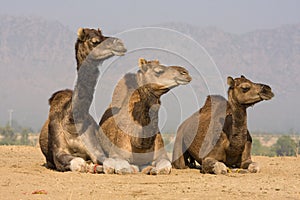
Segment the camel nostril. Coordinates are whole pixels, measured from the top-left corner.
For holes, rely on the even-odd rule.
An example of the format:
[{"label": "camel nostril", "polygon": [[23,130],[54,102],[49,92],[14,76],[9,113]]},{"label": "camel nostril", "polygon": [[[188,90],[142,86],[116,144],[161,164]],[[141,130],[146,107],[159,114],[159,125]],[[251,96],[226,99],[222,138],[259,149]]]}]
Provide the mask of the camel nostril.
[{"label": "camel nostril", "polygon": [[271,87],[267,85],[263,85],[262,83],[262,89],[269,90],[271,90]]},{"label": "camel nostril", "polygon": [[266,93],[267,92],[271,92],[271,90],[272,90],[270,86],[267,85],[263,85],[262,83],[261,87],[261,91]]}]

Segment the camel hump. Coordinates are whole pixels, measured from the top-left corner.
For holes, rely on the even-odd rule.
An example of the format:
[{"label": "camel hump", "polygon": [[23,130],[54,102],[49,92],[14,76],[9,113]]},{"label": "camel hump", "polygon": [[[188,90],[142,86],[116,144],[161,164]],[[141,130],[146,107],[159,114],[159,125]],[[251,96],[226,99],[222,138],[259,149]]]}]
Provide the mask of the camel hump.
[{"label": "camel hump", "polygon": [[213,116],[220,115],[220,113],[224,114],[224,110],[226,111],[228,108],[228,102],[223,96],[217,95],[208,95],[203,107],[199,110],[199,113],[208,113],[206,112],[212,113]]},{"label": "camel hump", "polygon": [[206,100],[205,105],[204,103],[204,107],[208,106],[210,107],[219,106],[223,106],[227,105],[227,101],[223,96],[219,95],[209,95]]},{"label": "camel hump", "polygon": [[138,88],[138,86],[136,78],[136,74],[130,73],[128,73],[118,82],[114,90],[112,100],[111,107],[121,108],[126,101],[128,97],[130,97],[133,92]]},{"label": "camel hump", "polygon": [[200,159],[201,158],[202,159],[207,156],[210,151],[214,148],[218,141],[221,135],[225,121],[227,111],[228,103],[226,99],[222,96],[218,95],[211,95],[209,96],[208,96],[204,105],[200,110],[201,115],[206,115],[210,116],[209,123],[209,125],[205,131],[204,129],[205,135],[205,136],[201,144],[201,149],[200,147],[198,154]]},{"label": "camel hump", "polygon": [[68,89],[64,89],[66,90],[61,90],[54,93],[52,95],[48,101],[50,106],[51,111],[52,110],[54,109],[56,110],[60,108],[62,108],[61,109],[65,107],[65,105],[71,102],[73,91]]}]

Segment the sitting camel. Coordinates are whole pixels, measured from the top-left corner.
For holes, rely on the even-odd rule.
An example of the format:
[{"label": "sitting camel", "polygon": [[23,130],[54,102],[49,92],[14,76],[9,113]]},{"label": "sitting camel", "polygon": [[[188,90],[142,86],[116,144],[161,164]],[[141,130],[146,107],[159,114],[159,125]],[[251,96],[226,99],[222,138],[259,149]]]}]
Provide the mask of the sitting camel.
[{"label": "sitting camel", "polygon": [[147,61],[144,59],[139,59],[139,71],[134,74],[130,73],[125,75],[118,83],[115,89],[110,107],[105,112],[100,122],[101,129],[111,142],[111,150],[108,155],[112,159],[111,165],[115,170],[116,173],[131,173],[141,171],[147,174],[169,174],[171,170],[171,163],[164,148],[164,143],[158,125],[158,114],[161,102],[160,97],[176,86],[187,84],[192,80],[186,69],[182,67],[174,66],[167,67],[160,64],[158,60],[152,61]]},{"label": "sitting camel", "polygon": [[91,173],[103,172],[103,167],[97,164],[102,164],[106,161],[106,156],[100,144],[104,142],[99,139],[98,126],[97,124],[89,113],[89,109],[92,101],[95,88],[99,74],[98,66],[105,60],[115,55],[120,56],[125,54],[126,50],[122,42],[118,38],[104,37],[99,29],[97,30],[80,28],[78,31],[78,38],[75,46],[78,75],[77,82],[75,86],[74,92],[68,89],[59,91],[53,94],[49,101],[50,107],[49,116],[42,129],[39,140],[40,146],[43,153],[46,158],[47,163],[47,167],[61,171],[68,171],[93,172]]},{"label": "sitting camel", "polygon": [[208,97],[204,106],[190,117],[184,121],[178,129],[177,135],[175,141],[173,153],[173,167],[180,169],[195,166],[195,160],[200,164],[204,173],[227,174],[227,167],[241,168],[251,172],[259,172],[259,165],[251,160],[251,151],[252,139],[247,127],[247,114],[246,109],[263,100],[270,100],[274,95],[269,86],[264,84],[254,83],[242,76],[235,79],[228,77],[227,81],[229,86],[228,95],[228,101],[221,96],[213,95]]}]

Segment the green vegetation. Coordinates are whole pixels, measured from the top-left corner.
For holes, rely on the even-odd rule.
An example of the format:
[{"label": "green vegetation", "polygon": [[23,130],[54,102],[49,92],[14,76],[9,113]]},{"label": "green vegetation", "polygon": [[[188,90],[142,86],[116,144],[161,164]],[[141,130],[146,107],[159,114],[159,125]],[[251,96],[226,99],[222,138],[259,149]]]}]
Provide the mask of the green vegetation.
[{"label": "green vegetation", "polygon": [[277,143],[272,146],[273,151],[277,153],[275,154],[278,156],[294,156],[296,155],[296,151],[297,147],[296,142],[289,136],[282,136],[278,139]]},{"label": "green vegetation", "polygon": [[32,145],[30,146],[36,145],[37,141],[37,137],[32,137],[34,138],[30,139],[30,135],[36,136],[36,134],[33,134],[33,130],[31,128],[23,127],[14,122],[14,126],[12,126],[12,127],[7,124],[6,126],[2,127],[0,125],[0,145]]},{"label": "green vegetation", "polygon": [[[269,157],[278,156],[296,156],[300,154],[300,138],[299,134],[292,133],[293,137],[288,135],[281,135],[275,134],[277,135],[264,134],[254,135],[252,143],[252,155],[271,156]],[[28,145],[33,146],[37,144],[38,140],[38,134],[32,132],[35,132],[30,128],[21,126],[16,122],[14,120],[12,128],[8,124],[4,127],[0,126],[0,145]],[[162,135],[165,143],[167,152],[172,153],[175,138],[175,135],[171,133],[163,133]],[[274,141],[272,145],[266,145],[267,142],[272,140]]]},{"label": "green vegetation", "polygon": [[274,156],[276,155],[275,152],[272,151],[270,147],[265,146],[264,147],[258,139],[253,139],[252,144],[252,155],[257,155],[270,156]]},{"label": "green vegetation", "polygon": [[297,144],[291,137],[287,135],[284,135],[279,137],[276,143],[269,147],[265,146],[264,147],[258,139],[253,139],[252,148],[252,155],[256,155],[273,156],[295,156],[299,154],[300,154],[299,150],[300,142],[300,140]]}]

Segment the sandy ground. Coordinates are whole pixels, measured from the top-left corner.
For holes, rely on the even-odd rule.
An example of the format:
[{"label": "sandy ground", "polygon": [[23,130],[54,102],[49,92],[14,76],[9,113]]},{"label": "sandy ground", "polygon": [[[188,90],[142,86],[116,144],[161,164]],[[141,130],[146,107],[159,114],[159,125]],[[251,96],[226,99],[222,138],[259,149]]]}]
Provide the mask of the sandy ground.
[{"label": "sandy ground", "polygon": [[243,174],[231,173],[227,175],[220,175],[200,174],[198,170],[173,170],[171,175],[163,175],[153,176],[140,174],[126,175],[87,174],[67,172],[63,173],[47,169],[43,165],[45,160],[38,147],[10,146],[0,146],[0,199],[105,199],[182,199],[271,199],[300,199],[300,158],[284,157],[279,158],[259,157],[254,157],[253,160],[260,163],[262,168],[261,172],[257,174]]}]

